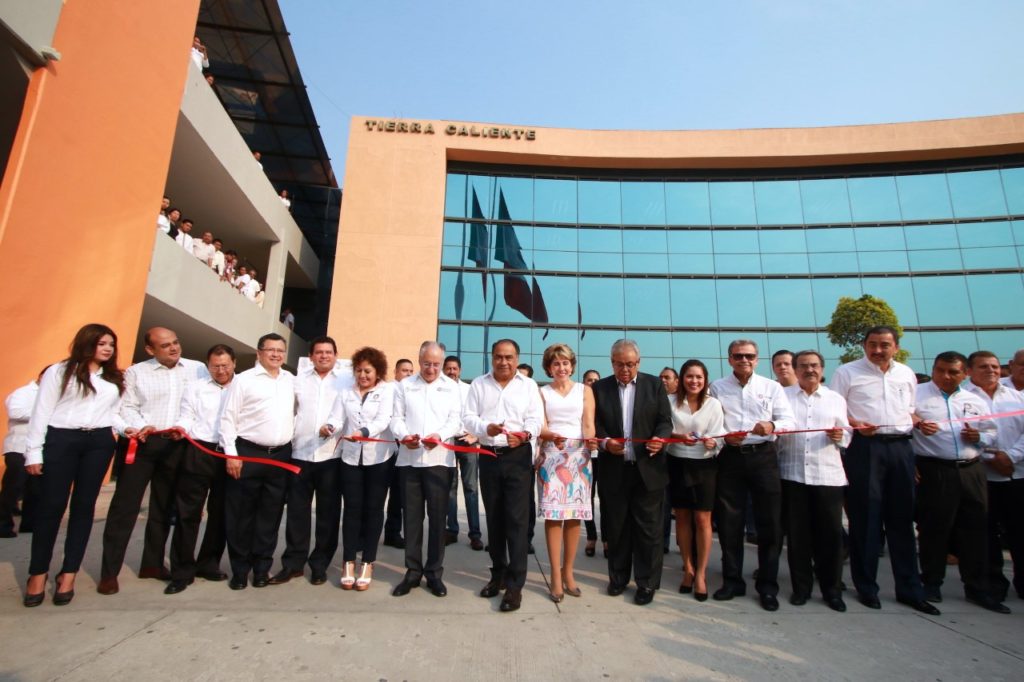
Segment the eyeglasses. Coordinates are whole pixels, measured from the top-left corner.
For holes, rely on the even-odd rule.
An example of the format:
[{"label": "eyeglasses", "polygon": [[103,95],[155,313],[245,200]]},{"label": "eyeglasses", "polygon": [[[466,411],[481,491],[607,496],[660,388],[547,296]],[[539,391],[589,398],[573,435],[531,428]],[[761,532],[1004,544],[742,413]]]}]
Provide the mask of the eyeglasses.
[{"label": "eyeglasses", "polygon": [[738,361],[743,360],[752,361],[757,359],[757,354],[753,353],[735,353],[731,354],[731,359]]},{"label": "eyeglasses", "polygon": [[631,370],[636,368],[639,364],[639,362],[623,362],[613,361],[612,366],[616,369],[627,369]]}]

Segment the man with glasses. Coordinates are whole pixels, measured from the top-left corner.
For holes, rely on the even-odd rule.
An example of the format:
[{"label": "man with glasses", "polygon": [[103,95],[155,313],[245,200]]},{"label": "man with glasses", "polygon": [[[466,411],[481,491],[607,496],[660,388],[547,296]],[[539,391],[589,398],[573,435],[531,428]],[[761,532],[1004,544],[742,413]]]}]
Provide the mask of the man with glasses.
[{"label": "man with glasses", "polygon": [[611,348],[612,375],[594,383],[596,436],[601,450],[601,517],[609,547],[609,582],[606,593],[614,597],[623,593],[632,575],[638,588],[633,601],[638,605],[649,604],[660,585],[664,553],[662,539],[663,513],[668,474],[662,439],[667,438],[672,432],[671,412],[665,387],[657,376],[638,372],[641,360],[639,346],[631,339],[620,339]]},{"label": "man with glasses", "polygon": [[[279,335],[272,333],[260,338],[257,347],[258,354],[256,366],[236,376],[228,391],[220,424],[221,444],[226,455],[255,457],[287,462],[291,457],[295,409],[295,376],[282,368],[286,358],[286,341]],[[249,572],[253,573],[253,587],[264,587],[268,585],[290,473],[280,467],[231,459],[227,461],[226,514],[226,534],[232,573],[229,587],[235,591],[247,587]]]},{"label": "man with glasses", "polygon": [[746,594],[746,585],[742,574],[745,508],[748,493],[752,499],[758,546],[758,569],[755,585],[762,608],[770,612],[778,609],[778,568],[781,549],[781,483],[774,432],[794,428],[793,412],[780,384],[754,373],[758,360],[758,346],[753,340],[736,339],[728,346],[728,361],[733,370],[731,374],[713,382],[709,393],[723,404],[727,434],[719,459],[716,510],[719,537],[722,550],[723,586],[713,594],[715,600],[724,601]]}]

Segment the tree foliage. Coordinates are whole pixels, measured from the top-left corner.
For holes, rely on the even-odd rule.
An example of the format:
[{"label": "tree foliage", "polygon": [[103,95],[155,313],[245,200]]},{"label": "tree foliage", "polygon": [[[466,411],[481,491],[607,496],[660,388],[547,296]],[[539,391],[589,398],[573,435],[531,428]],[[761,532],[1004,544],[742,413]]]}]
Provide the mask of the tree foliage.
[{"label": "tree foliage", "polygon": [[[840,297],[829,324],[825,328],[831,343],[845,350],[840,358],[841,362],[848,362],[862,357],[864,336],[871,327],[881,325],[892,326],[902,336],[903,330],[894,311],[884,299],[865,294],[858,299],[847,297]],[[910,355],[908,351],[901,348],[896,355],[895,359],[900,362],[905,362]]]}]

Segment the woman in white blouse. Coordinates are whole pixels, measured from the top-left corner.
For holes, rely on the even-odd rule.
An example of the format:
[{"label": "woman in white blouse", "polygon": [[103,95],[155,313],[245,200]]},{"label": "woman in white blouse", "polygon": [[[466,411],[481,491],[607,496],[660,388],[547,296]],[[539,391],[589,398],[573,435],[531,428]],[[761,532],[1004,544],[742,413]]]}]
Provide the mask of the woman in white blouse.
[{"label": "woman in white blouse", "polygon": [[[340,428],[342,434],[341,483],[344,506],[342,522],[343,567],[341,589],[363,591],[369,588],[378,546],[384,523],[384,506],[395,463],[395,446],[389,427],[393,412],[394,385],[386,382],[387,360],[382,351],[367,346],[356,351],[351,359],[356,384],[338,394],[327,423],[320,430],[324,438]],[[362,562],[357,578],[356,559],[361,548]],[[356,440],[357,437],[379,439],[387,442],[368,442]]]},{"label": "woman in white blouse", "polygon": [[[671,444],[668,449],[669,493],[675,514],[677,541],[683,560],[684,573],[679,592],[684,594],[692,591],[697,601],[705,601],[708,595],[706,573],[712,541],[711,515],[714,503],[717,466],[716,456],[721,447],[721,439],[710,437],[724,434],[724,412],[720,401],[708,395],[709,385],[707,368],[700,360],[692,359],[684,363],[679,372],[680,380],[676,395],[670,396],[673,424],[672,439],[686,439],[686,444]],[[696,530],[696,558],[694,554],[694,526]]]},{"label": "woman in white blouse", "polygon": [[61,572],[57,575],[53,603],[60,606],[70,603],[74,595],[74,582],[84,556],[92,527],[97,496],[115,450],[114,428],[121,430],[123,424],[118,416],[121,396],[124,390],[124,375],[117,365],[116,334],[106,325],[89,324],[79,330],[73,340],[68,358],[48,368],[41,377],[39,392],[30,421],[26,442],[25,467],[28,474],[40,476],[40,497],[33,534],[28,582],[23,604],[27,607],[39,606],[43,600],[48,572],[59,528],[70,498],[70,509]]}]

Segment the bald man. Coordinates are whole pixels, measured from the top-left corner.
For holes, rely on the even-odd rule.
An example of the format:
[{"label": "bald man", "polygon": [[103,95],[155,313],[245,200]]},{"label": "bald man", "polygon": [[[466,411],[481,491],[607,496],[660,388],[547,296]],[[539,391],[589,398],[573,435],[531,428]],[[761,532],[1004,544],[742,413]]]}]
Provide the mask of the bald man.
[{"label": "bald man", "polygon": [[170,580],[170,573],[164,566],[165,549],[170,530],[170,514],[173,503],[174,486],[186,442],[150,434],[176,426],[183,394],[191,383],[210,376],[203,363],[182,358],[181,344],[175,332],[167,328],[155,327],[147,331],[144,338],[145,351],[151,358],[125,370],[125,391],[122,399],[121,416],[127,428],[137,429],[140,443],[134,463],[123,466],[108,512],[103,535],[103,555],[100,581],[96,590],[101,594],[110,595],[119,592],[118,577],[146,490],[151,488],[144,546],[139,573],[140,578]]}]

